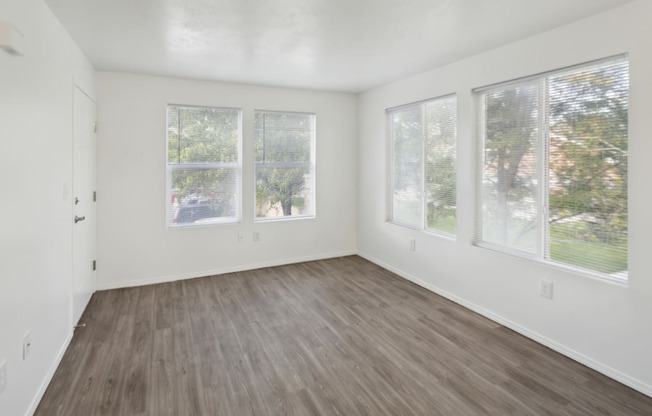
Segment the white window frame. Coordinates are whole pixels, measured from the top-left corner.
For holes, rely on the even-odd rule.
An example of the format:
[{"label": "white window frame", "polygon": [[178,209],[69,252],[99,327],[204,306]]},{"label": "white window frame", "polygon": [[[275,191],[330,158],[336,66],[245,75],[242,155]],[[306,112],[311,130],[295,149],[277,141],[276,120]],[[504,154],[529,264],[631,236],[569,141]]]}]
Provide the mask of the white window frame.
[{"label": "white window frame", "polygon": [[540,227],[540,237],[537,243],[537,252],[533,254],[503,245],[482,240],[483,222],[483,201],[482,196],[486,130],[486,113],[484,103],[482,98],[485,93],[511,86],[535,81],[539,81],[539,108],[546,108],[547,98],[547,79],[556,75],[584,69],[589,69],[611,63],[615,64],[629,60],[628,54],[623,54],[546,72],[513,80],[473,89],[477,122],[476,135],[477,139],[476,174],[476,180],[475,235],[473,243],[476,246],[541,264],[551,268],[568,272],[584,277],[628,287],[628,277],[617,277],[589,269],[557,262],[550,259],[550,226],[547,220],[549,201],[549,144],[550,140],[547,123],[543,122],[543,117],[539,115],[539,143],[536,151],[537,169],[537,181],[540,185],[537,194],[537,207],[538,223]]},{"label": "white window frame", "polygon": [[[255,134],[255,115],[259,113],[288,114],[294,114],[311,116],[311,125],[310,162],[258,162],[254,153],[253,165],[254,169],[253,176],[254,185],[253,192],[254,203],[253,208],[253,214],[254,222],[265,222],[286,221],[316,218],[317,209],[316,192],[316,146],[317,124],[317,114],[310,112],[255,109],[254,112],[254,136]],[[311,213],[302,215],[293,215],[273,217],[259,217],[257,214],[257,169],[260,167],[272,167],[286,168],[299,167],[304,168],[309,165],[310,171],[310,176],[309,189],[310,199],[312,203],[311,208]]]},{"label": "white window frame", "polygon": [[[387,169],[386,192],[387,190],[386,207],[387,216],[385,220],[389,223],[407,228],[424,232],[453,240],[457,239],[457,227],[455,233],[451,233],[427,227],[427,199],[426,195],[427,191],[426,170],[426,146],[425,133],[422,133],[421,140],[421,158],[420,165],[422,181],[421,186],[421,215],[420,222],[417,226],[403,222],[394,218],[394,190],[393,186],[394,182],[394,164],[393,127],[391,117],[394,111],[412,108],[420,108],[422,113],[422,120],[425,120],[425,106],[429,103],[452,98],[456,99],[456,106],[455,113],[457,121],[457,93],[451,93],[411,103],[385,109],[386,117],[386,128],[387,158],[386,163]],[[456,156],[455,167],[455,174],[457,183],[457,158]],[[457,132],[455,145],[457,154]]]},{"label": "white window frame", "polygon": [[[165,154],[166,176],[166,215],[165,220],[167,229],[175,229],[217,226],[227,224],[241,223],[242,218],[242,176],[243,172],[242,168],[243,152],[243,112],[241,108],[168,103],[165,108],[166,114],[166,145]],[[174,106],[181,107],[226,110],[238,111],[238,162],[234,163],[233,162],[225,163],[220,162],[210,163],[194,163],[170,164],[168,160],[169,151],[168,120],[169,108]],[[176,170],[203,169],[223,169],[225,168],[234,169],[236,172],[236,185],[235,183],[236,194],[235,203],[236,201],[235,217],[216,218],[204,223],[175,224],[172,222],[174,213],[170,203],[172,195],[172,172]]]}]

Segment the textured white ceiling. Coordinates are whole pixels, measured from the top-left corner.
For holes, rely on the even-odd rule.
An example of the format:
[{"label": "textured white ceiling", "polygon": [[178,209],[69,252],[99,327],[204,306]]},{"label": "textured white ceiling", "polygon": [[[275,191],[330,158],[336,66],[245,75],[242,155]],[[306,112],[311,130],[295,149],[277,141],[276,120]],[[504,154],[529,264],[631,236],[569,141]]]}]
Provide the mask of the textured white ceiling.
[{"label": "textured white ceiling", "polygon": [[358,92],[463,58],[579,19],[632,0],[45,0],[97,69],[290,87]]}]

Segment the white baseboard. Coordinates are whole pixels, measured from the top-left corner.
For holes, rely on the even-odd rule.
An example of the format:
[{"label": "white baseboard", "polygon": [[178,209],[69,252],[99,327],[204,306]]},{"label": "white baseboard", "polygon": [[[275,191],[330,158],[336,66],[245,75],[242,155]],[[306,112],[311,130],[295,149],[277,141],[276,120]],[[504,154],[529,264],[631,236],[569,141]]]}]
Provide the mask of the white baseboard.
[{"label": "white baseboard", "polygon": [[28,416],[32,416],[36,411],[53,377],[61,362],[63,357],[69,346],[75,332],[71,330],[56,356],[55,359],[38,389],[36,394],[25,415]]},{"label": "white baseboard", "polygon": [[497,314],[424,281],[408,273],[403,271],[365,253],[359,251],[357,254],[367,260],[381,267],[394,273],[403,278],[452,301],[514,331],[574,360],[646,395],[652,398],[652,386],[649,385],[621,372],[599,362],[540,334],[535,332]]},{"label": "white baseboard", "polygon": [[330,253],[283,259],[223,268],[211,270],[200,271],[184,274],[172,275],[125,281],[120,282],[100,283],[97,286],[97,290],[107,290],[121,288],[142,286],[189,279],[223,274],[258,269],[268,267],[272,267],[304,262],[354,255],[358,253],[355,251],[347,251]]}]

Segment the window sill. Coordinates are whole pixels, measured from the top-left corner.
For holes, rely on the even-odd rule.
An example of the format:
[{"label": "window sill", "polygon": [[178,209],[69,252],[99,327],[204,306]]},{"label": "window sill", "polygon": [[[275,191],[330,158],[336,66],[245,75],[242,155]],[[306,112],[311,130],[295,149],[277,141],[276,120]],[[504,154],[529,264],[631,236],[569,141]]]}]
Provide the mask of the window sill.
[{"label": "window sill", "polygon": [[600,273],[561,264],[537,258],[535,255],[529,255],[525,253],[495,245],[490,243],[480,242],[475,242],[473,245],[478,248],[485,249],[501,254],[505,255],[556,270],[575,275],[580,277],[598,281],[626,289],[629,286],[628,279],[606,274]]},{"label": "window sill", "polygon": [[421,228],[416,226],[408,225],[388,219],[386,223],[398,226],[427,234],[436,237],[441,238],[455,242],[457,241],[457,235],[426,228]]},{"label": "window sill", "polygon": [[317,217],[314,215],[305,215],[301,216],[296,216],[274,217],[270,217],[254,218],[254,223],[280,222],[288,221],[303,220],[315,219]]},{"label": "window sill", "polygon": [[241,219],[230,219],[226,220],[200,221],[199,222],[178,224],[172,224],[168,223],[166,227],[168,229],[185,229],[208,228],[218,226],[236,225],[241,223]]}]

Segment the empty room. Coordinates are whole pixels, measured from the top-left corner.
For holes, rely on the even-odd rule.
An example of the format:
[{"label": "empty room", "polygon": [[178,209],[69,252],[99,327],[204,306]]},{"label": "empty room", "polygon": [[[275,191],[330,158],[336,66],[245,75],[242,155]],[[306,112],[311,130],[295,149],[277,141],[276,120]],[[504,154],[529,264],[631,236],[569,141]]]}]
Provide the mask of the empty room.
[{"label": "empty room", "polygon": [[432,416],[529,415],[652,416],[652,221],[650,116],[652,107],[652,2],[646,0],[165,0],[0,0],[0,134],[3,152],[0,256],[0,416],[409,415]]}]

